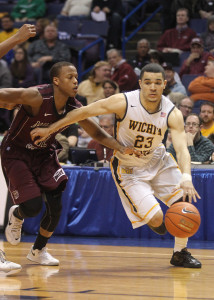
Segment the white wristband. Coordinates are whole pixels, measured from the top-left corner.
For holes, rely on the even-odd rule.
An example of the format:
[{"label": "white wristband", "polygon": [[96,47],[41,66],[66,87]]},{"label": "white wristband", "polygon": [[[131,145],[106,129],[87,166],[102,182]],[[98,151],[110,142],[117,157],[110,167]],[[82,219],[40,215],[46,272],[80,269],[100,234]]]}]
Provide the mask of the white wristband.
[{"label": "white wristband", "polygon": [[192,176],[191,175],[187,173],[183,173],[182,176],[180,183],[181,181],[181,183],[185,181],[191,181],[192,183]]}]

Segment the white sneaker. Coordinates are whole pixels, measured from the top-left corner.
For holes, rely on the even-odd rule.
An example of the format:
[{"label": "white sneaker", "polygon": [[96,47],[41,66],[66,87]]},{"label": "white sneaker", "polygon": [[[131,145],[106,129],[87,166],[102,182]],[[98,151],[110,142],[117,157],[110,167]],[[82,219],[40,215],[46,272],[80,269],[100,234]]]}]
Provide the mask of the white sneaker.
[{"label": "white sneaker", "polygon": [[2,273],[9,275],[14,274],[20,272],[22,268],[21,265],[11,262],[6,260],[5,254],[1,249],[0,252],[0,272],[4,272]]},{"label": "white sneaker", "polygon": [[32,245],[32,247],[28,255],[27,256],[28,259],[39,264],[43,265],[47,265],[58,266],[59,264],[59,260],[55,259],[52,255],[47,252],[47,248],[45,247],[40,250],[36,249],[34,250]]},{"label": "white sneaker", "polygon": [[15,245],[19,244],[21,239],[21,233],[22,225],[24,221],[17,218],[13,215],[14,210],[19,206],[17,205],[15,205],[10,208],[9,213],[8,219],[8,223],[6,227],[5,233],[7,240],[10,244]]}]

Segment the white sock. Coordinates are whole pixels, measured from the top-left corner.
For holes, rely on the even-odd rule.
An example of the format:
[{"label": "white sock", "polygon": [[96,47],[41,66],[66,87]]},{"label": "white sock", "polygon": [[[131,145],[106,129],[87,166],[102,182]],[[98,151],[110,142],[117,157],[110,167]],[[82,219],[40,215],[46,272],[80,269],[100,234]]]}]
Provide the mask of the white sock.
[{"label": "white sock", "polygon": [[179,251],[180,251],[187,246],[188,238],[181,238],[175,237],[174,250],[174,252]]}]

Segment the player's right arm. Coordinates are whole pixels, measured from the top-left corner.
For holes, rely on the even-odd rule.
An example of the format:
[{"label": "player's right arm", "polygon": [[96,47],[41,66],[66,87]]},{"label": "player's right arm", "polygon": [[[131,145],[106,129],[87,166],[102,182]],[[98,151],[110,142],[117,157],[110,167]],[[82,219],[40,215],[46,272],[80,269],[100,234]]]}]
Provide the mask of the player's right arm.
[{"label": "player's right arm", "polygon": [[64,127],[77,122],[87,119],[91,117],[100,115],[107,114],[115,113],[118,118],[122,118],[124,116],[126,109],[126,105],[125,96],[122,94],[116,94],[108,98],[100,100],[96,102],[92,103],[87,106],[82,106],[81,108],[75,109],[71,111],[62,119],[52,124],[46,128],[40,128],[38,127],[32,130],[31,133],[32,140],[35,141],[35,138],[39,142],[46,140],[48,136]]},{"label": "player's right arm", "polygon": [[17,33],[4,41],[0,44],[0,58],[3,56],[16,45],[20,43],[22,43],[31,37],[35,36],[36,34],[36,30],[34,25],[29,24],[25,24],[16,32]]},{"label": "player's right arm", "polygon": [[0,89],[0,108],[11,109],[12,109],[18,105],[21,104],[25,105],[26,107],[35,108],[40,107],[40,106],[42,102],[42,97],[37,88],[2,88],[4,89]]}]

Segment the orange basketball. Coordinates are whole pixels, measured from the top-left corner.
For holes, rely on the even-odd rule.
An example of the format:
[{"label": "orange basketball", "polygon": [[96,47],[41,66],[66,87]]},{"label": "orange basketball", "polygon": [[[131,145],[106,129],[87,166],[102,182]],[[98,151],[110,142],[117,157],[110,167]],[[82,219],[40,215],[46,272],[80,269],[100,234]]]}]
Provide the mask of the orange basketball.
[{"label": "orange basketball", "polygon": [[170,234],[176,237],[184,238],[193,236],[198,230],[201,222],[200,214],[198,210],[193,204],[186,202],[179,202],[174,204],[166,211],[165,218],[165,225],[167,229]]}]

